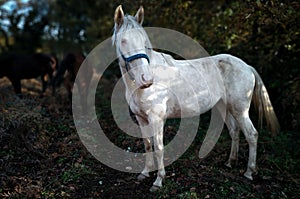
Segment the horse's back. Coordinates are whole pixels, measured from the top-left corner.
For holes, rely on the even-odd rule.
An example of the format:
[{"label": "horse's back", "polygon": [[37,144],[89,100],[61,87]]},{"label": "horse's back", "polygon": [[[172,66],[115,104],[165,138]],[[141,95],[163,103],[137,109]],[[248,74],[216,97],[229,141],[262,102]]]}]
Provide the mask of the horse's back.
[{"label": "horse's back", "polygon": [[43,75],[47,75],[45,74],[50,73],[54,70],[51,67],[51,61],[52,63],[51,57],[45,54],[39,53],[34,53],[36,54],[26,55],[19,55],[14,57],[12,69],[13,73],[13,75],[21,79],[25,79],[34,78]]}]

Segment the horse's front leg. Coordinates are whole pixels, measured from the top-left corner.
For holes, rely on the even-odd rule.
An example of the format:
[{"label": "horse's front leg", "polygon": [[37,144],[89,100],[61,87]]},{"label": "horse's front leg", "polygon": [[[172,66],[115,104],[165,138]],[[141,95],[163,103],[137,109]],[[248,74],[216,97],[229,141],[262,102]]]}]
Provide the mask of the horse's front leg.
[{"label": "horse's front leg", "polygon": [[9,78],[14,88],[14,90],[17,96],[21,98],[22,98],[21,87],[21,80],[16,78]]},{"label": "horse's front leg", "polygon": [[151,109],[149,116],[149,122],[152,127],[153,131],[154,149],[154,153],[157,160],[157,164],[158,168],[157,177],[150,191],[155,191],[161,187],[162,187],[162,182],[165,176],[165,171],[163,159],[164,159],[164,153],[163,134],[163,130],[164,122],[166,111],[166,106],[161,105],[157,105]]},{"label": "horse's front leg", "polygon": [[153,152],[152,147],[151,138],[143,138],[146,153],[145,156],[146,160],[144,169],[143,170],[139,176],[138,175],[138,180],[141,181],[145,179],[145,178],[150,176],[149,173],[153,169],[154,165]]},{"label": "horse's front leg", "polygon": [[[138,180],[141,181],[150,176],[149,173],[150,172],[153,170],[154,164],[153,154],[152,143],[152,135],[151,137],[152,132],[152,128],[148,125],[146,123],[143,119],[138,116],[135,116],[139,125],[140,125],[141,130],[144,144],[145,150],[145,166],[143,170],[139,176],[138,175]],[[130,108],[129,110],[131,110]]]}]

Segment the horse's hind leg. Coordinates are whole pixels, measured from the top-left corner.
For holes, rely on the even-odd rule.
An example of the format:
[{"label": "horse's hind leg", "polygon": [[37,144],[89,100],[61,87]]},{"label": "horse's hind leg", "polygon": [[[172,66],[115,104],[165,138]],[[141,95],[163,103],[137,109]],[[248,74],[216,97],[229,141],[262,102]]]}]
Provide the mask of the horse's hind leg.
[{"label": "horse's hind leg", "polygon": [[240,115],[237,119],[239,126],[243,132],[249,145],[249,157],[248,161],[247,170],[244,175],[246,177],[251,180],[253,179],[252,176],[253,172],[256,172],[256,165],[257,147],[258,133],[256,129],[254,127],[249,117],[248,112],[247,113],[247,114]]},{"label": "horse's hind leg", "polygon": [[234,118],[231,114],[231,113],[228,112],[226,115],[226,121],[225,121],[229,131],[229,133],[231,137],[232,141],[231,146],[231,150],[230,155],[228,161],[225,165],[231,168],[232,166],[233,160],[235,164],[236,163],[238,159],[239,142],[239,138],[240,130],[238,127],[237,121]]}]

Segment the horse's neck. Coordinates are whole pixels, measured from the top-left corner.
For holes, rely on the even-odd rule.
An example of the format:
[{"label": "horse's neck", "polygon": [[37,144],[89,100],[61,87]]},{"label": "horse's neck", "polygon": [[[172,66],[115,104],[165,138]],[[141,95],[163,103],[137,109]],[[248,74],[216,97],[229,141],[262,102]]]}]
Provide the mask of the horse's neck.
[{"label": "horse's neck", "polygon": [[152,57],[151,62],[152,60],[152,66],[150,67],[169,67],[176,66],[176,61],[178,61],[171,56],[171,55],[160,52],[154,51],[152,53]]},{"label": "horse's neck", "polygon": [[[153,50],[151,56],[150,64],[152,69],[153,70],[154,70],[161,67],[167,67],[174,66],[176,65],[176,61],[171,55],[159,52]],[[126,70],[122,67],[120,65],[120,69],[122,74],[123,81],[125,85],[126,93],[126,99],[129,103],[130,98],[131,98],[133,93],[137,94],[138,93],[142,93],[142,90],[137,87],[134,81],[130,79],[128,74],[126,74]]]}]

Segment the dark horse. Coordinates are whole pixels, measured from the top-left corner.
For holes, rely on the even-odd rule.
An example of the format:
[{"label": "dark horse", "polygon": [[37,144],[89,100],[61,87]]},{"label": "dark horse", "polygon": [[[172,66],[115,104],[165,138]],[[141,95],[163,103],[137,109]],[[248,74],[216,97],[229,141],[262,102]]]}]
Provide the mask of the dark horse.
[{"label": "dark horse", "polygon": [[62,81],[64,82],[64,85],[67,90],[70,101],[71,101],[72,97],[72,91],[76,76],[78,79],[77,83],[77,87],[81,95],[80,98],[83,112],[87,110],[87,90],[89,86],[93,73],[91,67],[86,67],[82,69],[84,74],[85,75],[77,76],[77,74],[81,65],[85,59],[85,56],[81,53],[68,53],[60,63],[56,74],[53,80],[53,89],[54,87],[53,93],[55,93],[55,87],[59,86]]},{"label": "dark horse", "polygon": [[42,81],[42,93],[46,92],[45,91],[47,86],[47,82],[45,77],[47,74],[51,80],[53,75],[55,64],[56,64],[54,60],[51,56],[45,54],[39,53],[28,55],[15,55],[17,54],[2,55],[0,58],[0,78],[6,76],[11,82],[14,88],[15,93],[21,97],[21,79],[28,79],[35,78],[40,76]]}]

